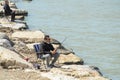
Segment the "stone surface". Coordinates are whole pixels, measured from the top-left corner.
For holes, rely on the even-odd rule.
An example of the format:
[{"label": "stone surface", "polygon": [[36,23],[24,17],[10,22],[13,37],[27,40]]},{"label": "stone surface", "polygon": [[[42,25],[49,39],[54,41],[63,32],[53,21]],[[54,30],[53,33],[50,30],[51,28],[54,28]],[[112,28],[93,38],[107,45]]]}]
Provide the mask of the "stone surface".
[{"label": "stone surface", "polygon": [[105,78],[98,73],[100,72],[98,72],[90,67],[91,66],[85,65],[64,65],[60,68],[53,68],[49,71],[51,72],[45,73],[44,72],[40,75],[45,76],[46,76],[52,80],[57,80],[55,79],[60,80],[110,80],[106,78]]},{"label": "stone surface", "polygon": [[32,54],[32,50],[28,48],[24,42],[16,41],[14,46],[13,46],[16,51],[20,53],[31,54]]},{"label": "stone surface", "polygon": [[10,49],[14,44],[5,33],[1,32],[0,33],[0,46],[2,46]]},{"label": "stone surface", "polygon": [[0,46],[2,46],[8,48],[12,47],[11,43],[9,43],[11,42],[6,39],[0,39]]},{"label": "stone surface", "polygon": [[15,16],[15,20],[24,20],[24,16]]},{"label": "stone surface", "polygon": [[39,39],[44,38],[44,33],[40,31],[19,31],[12,34],[13,39],[14,37],[17,38],[29,38],[27,39],[39,38]]},{"label": "stone surface", "polygon": [[60,55],[59,59],[59,63],[70,64],[83,64],[84,63],[83,59],[82,59],[75,55],[71,53],[71,54],[66,55],[62,54]]},{"label": "stone surface", "polygon": [[[12,28],[8,27],[0,27],[0,32],[1,32],[7,35],[7,36],[11,36],[11,35],[14,31]],[[2,35],[2,34],[1,33],[1,35]],[[2,38],[2,37],[1,36],[1,38]]]},{"label": "stone surface", "polygon": [[2,23],[1,26],[4,27],[9,27],[15,29],[25,29],[29,28],[25,25],[27,24],[19,23],[12,22],[8,22],[6,23]]},{"label": "stone surface", "polygon": [[29,72],[22,70],[17,69],[19,70],[12,69],[14,70],[10,70],[2,69],[4,70],[0,70],[0,80],[51,80],[45,77],[42,77],[40,72],[36,71],[38,72],[33,71],[29,71]]},{"label": "stone surface", "polygon": [[9,39],[9,38],[5,33],[1,32],[0,33],[0,39]]},{"label": "stone surface", "polygon": [[43,41],[43,39],[45,34],[43,32],[39,31],[16,31],[18,32],[15,32],[12,34],[12,38],[15,39],[19,39],[20,41],[20,39],[24,42],[31,43],[35,42],[39,42]]},{"label": "stone surface", "polygon": [[17,54],[19,53],[16,53],[10,50],[0,46],[0,55],[1,65],[5,68],[7,68],[11,66],[18,68],[29,68],[27,67],[32,68],[33,67],[32,64],[29,63],[23,59]]}]

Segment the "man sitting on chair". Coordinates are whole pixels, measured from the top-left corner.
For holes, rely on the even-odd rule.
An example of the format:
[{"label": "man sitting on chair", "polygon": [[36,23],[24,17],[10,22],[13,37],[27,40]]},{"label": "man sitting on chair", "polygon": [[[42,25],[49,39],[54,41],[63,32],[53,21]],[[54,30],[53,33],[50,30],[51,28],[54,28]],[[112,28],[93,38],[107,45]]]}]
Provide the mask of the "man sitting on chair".
[{"label": "man sitting on chair", "polygon": [[[47,59],[47,66],[50,67],[57,67],[54,65],[56,61],[57,61],[59,57],[59,53],[57,53],[57,47],[55,50],[52,44],[50,43],[50,39],[49,35],[46,35],[44,38],[44,42],[42,44],[43,53],[48,56]],[[54,58],[51,63],[50,65],[50,63],[51,57],[55,57]]]},{"label": "man sitting on chair", "polygon": [[11,21],[14,21],[15,19],[15,11],[11,10],[9,6],[9,1],[7,0],[5,0],[4,8],[5,14],[5,16],[11,15]]}]

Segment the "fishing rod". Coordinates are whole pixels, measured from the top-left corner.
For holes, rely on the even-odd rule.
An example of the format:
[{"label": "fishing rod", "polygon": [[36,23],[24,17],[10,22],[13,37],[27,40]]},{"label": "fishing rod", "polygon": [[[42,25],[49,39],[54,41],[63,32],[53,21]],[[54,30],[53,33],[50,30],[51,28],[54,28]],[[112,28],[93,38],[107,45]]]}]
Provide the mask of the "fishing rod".
[{"label": "fishing rod", "polygon": [[[73,52],[73,49],[71,48],[70,49],[67,49],[63,47],[62,44],[66,41],[67,37],[64,38],[63,41],[60,43],[60,46],[59,49],[61,49],[61,53],[62,53],[62,49],[68,50],[69,52],[66,52],[66,53],[73,53],[73,54],[76,54]],[[69,50],[70,50],[70,51]]]},{"label": "fishing rod", "polygon": [[62,45],[64,41],[65,42],[67,38],[66,36],[61,43],[60,41],[61,45]]}]

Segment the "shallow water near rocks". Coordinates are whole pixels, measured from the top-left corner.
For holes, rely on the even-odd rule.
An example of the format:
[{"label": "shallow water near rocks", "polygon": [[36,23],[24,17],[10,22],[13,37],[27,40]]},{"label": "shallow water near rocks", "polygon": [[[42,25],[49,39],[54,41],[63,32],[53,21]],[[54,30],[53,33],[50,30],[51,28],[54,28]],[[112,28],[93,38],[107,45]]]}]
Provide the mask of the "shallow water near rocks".
[{"label": "shallow water near rocks", "polygon": [[100,69],[104,76],[111,78],[114,80],[119,80],[120,78],[120,51],[119,46],[120,48],[120,0],[34,0],[30,2],[21,0],[14,0],[19,8],[24,9],[28,11],[28,17],[25,19],[28,25],[31,30],[41,30],[48,34],[52,37],[60,41],[60,42],[64,41],[63,44],[65,46],[69,49],[72,48],[76,54],[77,55],[83,58],[85,62],[85,64],[94,65],[100,68]]}]

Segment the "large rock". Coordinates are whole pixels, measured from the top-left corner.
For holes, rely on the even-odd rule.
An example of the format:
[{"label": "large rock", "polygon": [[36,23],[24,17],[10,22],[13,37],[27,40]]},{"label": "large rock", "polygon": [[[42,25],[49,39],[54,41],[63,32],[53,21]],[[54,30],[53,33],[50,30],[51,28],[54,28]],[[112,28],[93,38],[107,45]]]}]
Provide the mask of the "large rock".
[{"label": "large rock", "polygon": [[43,41],[43,39],[45,34],[43,32],[39,31],[16,31],[18,32],[14,32],[12,35],[13,40],[14,39],[23,40],[23,42],[39,42]]},{"label": "large rock", "polygon": [[15,16],[15,20],[24,20],[24,16]]},{"label": "large rock", "polygon": [[4,68],[8,68],[12,67],[17,68],[29,68],[27,67],[32,68],[32,64],[29,63],[25,60],[21,58],[18,54],[19,53],[16,53],[10,50],[0,46],[0,56],[1,64]]},{"label": "large rock", "polygon": [[6,39],[0,39],[0,46],[2,46],[8,48],[12,47],[11,43],[9,43],[11,42]]},{"label": "large rock", "polygon": [[0,21],[1,22],[1,26],[4,27],[9,27],[13,29],[28,29],[27,25],[23,23],[10,22],[10,20],[5,19],[2,21]]},{"label": "large rock", "polygon": [[11,42],[8,36],[4,33],[0,32],[0,46],[2,46],[10,49],[13,45],[13,44],[12,40]]},{"label": "large rock", "polygon": [[[52,68],[52,70],[48,73],[42,73],[42,76],[46,76],[52,80],[57,80],[55,79],[60,80],[111,80],[106,78],[104,78],[101,74],[100,75],[98,71],[92,68],[88,65],[63,65],[63,67],[62,65],[60,69],[58,68]],[[47,76],[48,75],[50,76]]]},{"label": "large rock", "polygon": [[32,54],[33,52],[33,50],[29,49],[24,42],[18,41],[16,41],[14,46],[13,46],[16,51],[20,53],[28,54]]},{"label": "large rock", "polygon": [[4,33],[0,32],[0,39],[9,39],[9,37]]},{"label": "large rock", "polygon": [[71,54],[66,55],[62,54],[60,54],[59,61],[59,63],[70,64],[83,64],[84,63],[83,59],[82,59],[79,57],[71,53]]}]

